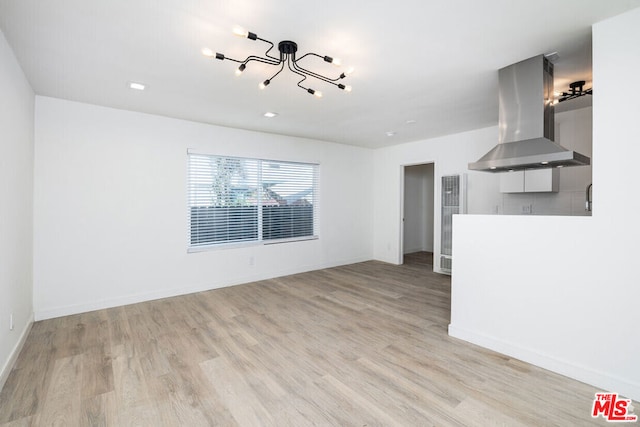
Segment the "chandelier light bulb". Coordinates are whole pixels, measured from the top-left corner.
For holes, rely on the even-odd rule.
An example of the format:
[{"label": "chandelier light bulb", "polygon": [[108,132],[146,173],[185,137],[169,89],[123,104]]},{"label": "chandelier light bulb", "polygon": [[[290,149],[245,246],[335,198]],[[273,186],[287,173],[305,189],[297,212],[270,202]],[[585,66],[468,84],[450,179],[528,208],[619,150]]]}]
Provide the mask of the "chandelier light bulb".
[{"label": "chandelier light bulb", "polygon": [[328,62],[334,65],[339,67],[341,64],[341,60],[338,58],[333,58],[329,56],[324,56],[323,58],[325,62]]},{"label": "chandelier light bulb", "polygon": [[232,31],[234,35],[241,37],[248,37],[249,32],[243,28],[239,26],[235,26]]},{"label": "chandelier light bulb", "polygon": [[201,51],[204,56],[209,57],[214,57],[215,55],[215,53],[209,48],[203,48]]},{"label": "chandelier light bulb", "polygon": [[268,79],[264,81],[259,84],[259,88],[262,90],[263,89],[270,84],[270,80]]},{"label": "chandelier light bulb", "polygon": [[322,98],[323,95],[321,91],[315,91],[314,93],[314,97],[315,96],[318,98]]},{"label": "chandelier light bulb", "polygon": [[349,85],[345,86],[345,87],[344,91],[350,93],[352,91],[352,87]]},{"label": "chandelier light bulb", "polygon": [[235,74],[236,76],[240,76],[243,72],[245,70],[246,66],[245,64],[242,64],[236,69]]}]

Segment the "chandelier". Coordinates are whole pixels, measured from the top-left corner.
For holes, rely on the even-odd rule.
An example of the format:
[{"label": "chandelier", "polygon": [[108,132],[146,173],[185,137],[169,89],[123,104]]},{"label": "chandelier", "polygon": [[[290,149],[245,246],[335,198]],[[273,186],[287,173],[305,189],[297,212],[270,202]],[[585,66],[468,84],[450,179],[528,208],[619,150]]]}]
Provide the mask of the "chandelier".
[{"label": "chandelier", "polygon": [[562,102],[573,99],[583,96],[588,95],[592,95],[592,88],[588,89],[583,89],[586,82],[584,81],[576,81],[569,85],[570,88],[568,92],[561,92],[558,97],[558,102]]},{"label": "chandelier", "polygon": [[[239,60],[227,57],[221,53],[215,53],[215,58],[221,60],[227,60],[241,64],[236,70],[236,75],[241,75],[245,70],[250,62],[254,61],[280,67],[277,72],[259,84],[260,89],[263,89],[270,84],[273,79],[281,73],[286,65],[290,71],[302,77],[296,85],[308,93],[322,98],[322,92],[306,86],[305,79],[312,78],[331,84],[346,92],[351,92],[351,86],[339,82],[353,71],[353,67],[334,78],[328,77],[322,74],[308,70],[298,63],[308,56],[317,57],[336,66],[340,66],[341,64],[339,59],[321,55],[314,53],[308,53],[296,59],[296,54],[298,47],[295,42],[287,40],[278,43],[279,58],[269,54],[275,47],[274,43],[259,37],[255,33],[239,28],[234,28],[233,33],[238,36],[247,38],[254,41],[259,40],[270,45],[263,56],[248,55],[244,60]],[[205,56],[213,58],[214,54],[212,50],[204,48],[202,52]]]}]

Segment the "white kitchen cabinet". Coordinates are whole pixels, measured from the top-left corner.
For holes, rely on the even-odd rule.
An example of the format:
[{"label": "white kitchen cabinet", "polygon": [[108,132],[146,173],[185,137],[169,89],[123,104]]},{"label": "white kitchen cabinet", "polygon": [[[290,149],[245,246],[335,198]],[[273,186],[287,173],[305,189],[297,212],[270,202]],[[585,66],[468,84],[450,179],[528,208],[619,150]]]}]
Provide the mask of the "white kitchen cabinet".
[{"label": "white kitchen cabinet", "polygon": [[520,193],[524,192],[524,171],[514,171],[510,172],[500,173],[500,193]]},{"label": "white kitchen cabinet", "polygon": [[500,193],[518,193],[541,192],[559,192],[559,171],[556,167],[552,169],[542,169],[519,171],[500,173]]}]

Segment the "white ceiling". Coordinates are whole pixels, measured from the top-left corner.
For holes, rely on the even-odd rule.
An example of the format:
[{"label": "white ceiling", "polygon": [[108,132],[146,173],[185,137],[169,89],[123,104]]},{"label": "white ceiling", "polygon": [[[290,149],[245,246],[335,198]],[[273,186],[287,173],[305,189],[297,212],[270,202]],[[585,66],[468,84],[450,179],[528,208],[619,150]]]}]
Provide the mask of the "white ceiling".
[{"label": "white ceiling", "polygon": [[[591,80],[591,24],[639,6],[640,0],[399,0],[395,1],[329,0],[306,2],[298,0],[0,0],[0,25],[36,94],[208,123],[370,147],[378,147],[490,126],[497,123],[497,69],[535,55],[557,51],[561,57],[556,61],[556,89],[566,90],[573,80]],[[242,60],[247,54],[263,54],[266,44],[232,36],[231,29],[238,24],[277,44],[281,39],[298,42],[298,56],[310,52],[341,58],[344,65],[353,65],[357,71],[343,82],[354,87],[350,95],[321,81],[312,86],[325,94],[320,100],[297,88],[295,76],[285,70],[262,92],[256,86],[276,70],[252,62],[242,77],[234,77],[235,63],[206,58],[200,53],[203,46]],[[310,59],[305,65],[315,70],[335,72],[332,65]],[[127,88],[131,80],[149,85],[143,92]],[[266,110],[280,114],[271,120],[262,116]]]}]

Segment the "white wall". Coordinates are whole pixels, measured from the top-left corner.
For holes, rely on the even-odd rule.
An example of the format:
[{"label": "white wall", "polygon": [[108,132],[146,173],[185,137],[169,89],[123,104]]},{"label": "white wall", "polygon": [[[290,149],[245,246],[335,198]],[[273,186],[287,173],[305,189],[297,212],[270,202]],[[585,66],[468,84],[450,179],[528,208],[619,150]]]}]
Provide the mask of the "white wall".
[{"label": "white wall", "polygon": [[[310,270],[372,259],[372,151],[351,146],[231,129],[37,96],[36,100],[34,256],[34,306],[37,319],[41,319],[241,283]],[[186,166],[188,148],[216,154],[320,163],[320,240],[210,251],[187,254]]]},{"label": "white wall", "polygon": [[[0,32],[0,390],[4,383],[33,318],[32,297],[32,241],[33,219],[32,210],[33,188],[33,150],[34,94],[1,30]],[[14,329],[9,331],[9,320],[12,313],[14,321]]]},{"label": "white wall", "polygon": [[424,251],[433,252],[433,229],[434,191],[433,164],[425,164],[421,165],[407,166],[404,170],[404,211],[403,254],[412,253],[420,251]]},{"label": "white wall", "polygon": [[637,269],[638,257],[640,198],[633,197],[640,147],[638,140],[638,123],[640,106],[626,88],[640,74],[640,50],[636,47],[640,36],[640,8],[597,24],[593,28],[593,71],[595,91],[593,103],[593,161],[594,207],[592,217],[457,216],[454,220],[454,265],[452,283],[452,311],[449,331],[451,335],[522,359],[638,401],[640,397],[640,342],[637,338],[640,321],[640,282]]},{"label": "white wall", "polygon": [[378,149],[374,151],[374,189],[376,196],[374,200],[374,257],[379,260],[396,264],[400,263],[401,251],[401,209],[402,171],[403,166],[434,162],[435,191],[434,198],[434,271],[440,272],[440,220],[441,216],[440,183],[442,175],[468,173],[468,213],[495,213],[495,206],[501,205],[501,196],[498,192],[498,175],[467,170],[467,164],[477,160],[497,143],[498,136],[497,125],[489,128]]}]

